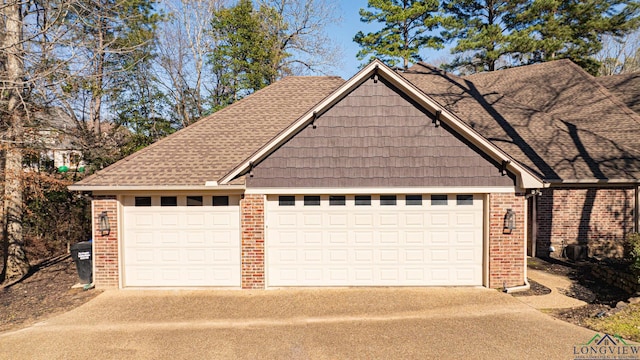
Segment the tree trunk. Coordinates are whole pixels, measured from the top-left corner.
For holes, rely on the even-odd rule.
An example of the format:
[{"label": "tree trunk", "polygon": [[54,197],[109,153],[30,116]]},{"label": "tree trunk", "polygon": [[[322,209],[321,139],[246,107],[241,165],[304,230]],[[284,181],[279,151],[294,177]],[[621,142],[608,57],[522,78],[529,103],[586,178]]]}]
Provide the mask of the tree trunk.
[{"label": "tree trunk", "polygon": [[21,43],[23,22],[21,1],[17,0],[8,4],[2,9],[6,24],[6,29],[3,47],[6,51],[6,75],[8,85],[6,90],[8,94],[7,115],[8,113],[7,147],[5,155],[4,204],[4,218],[2,222],[4,226],[4,236],[6,253],[5,266],[5,280],[12,281],[20,278],[27,274],[30,267],[25,253],[22,229],[23,205],[23,169],[22,164],[23,160],[24,118],[24,101],[22,97],[24,69],[22,59],[23,47]]},{"label": "tree trunk", "polygon": [[104,39],[105,29],[104,19],[100,18],[100,25],[98,30],[97,39],[98,43],[96,47],[97,54],[95,56],[95,72],[94,76],[95,80],[94,87],[92,90],[92,95],[90,111],[91,122],[94,133],[99,136],[101,133],[101,111],[104,75],[105,49]]}]

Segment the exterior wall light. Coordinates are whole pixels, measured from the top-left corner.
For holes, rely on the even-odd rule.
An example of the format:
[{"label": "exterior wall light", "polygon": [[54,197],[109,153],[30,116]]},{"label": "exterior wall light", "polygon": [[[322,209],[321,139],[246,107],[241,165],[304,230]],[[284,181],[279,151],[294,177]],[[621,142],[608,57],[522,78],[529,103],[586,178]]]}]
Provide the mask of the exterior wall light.
[{"label": "exterior wall light", "polygon": [[102,236],[106,236],[110,234],[110,228],[109,219],[106,211],[103,211],[99,216],[99,230]]},{"label": "exterior wall light", "polygon": [[511,209],[507,209],[506,214],[505,212],[504,220],[503,233],[506,234],[510,234],[516,227],[515,222],[516,212]]}]

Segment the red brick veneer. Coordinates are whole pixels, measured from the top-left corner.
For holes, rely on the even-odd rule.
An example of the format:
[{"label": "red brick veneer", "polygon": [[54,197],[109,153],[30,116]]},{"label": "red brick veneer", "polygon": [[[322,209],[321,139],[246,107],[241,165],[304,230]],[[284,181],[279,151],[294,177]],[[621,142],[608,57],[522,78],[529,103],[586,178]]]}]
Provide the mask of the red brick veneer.
[{"label": "red brick veneer", "polygon": [[[524,258],[525,234],[525,206],[526,202],[524,196],[518,196],[512,193],[500,194],[502,193],[489,194],[489,287],[491,288],[519,286],[524,284],[524,270],[525,262]],[[504,217],[507,209],[511,209],[515,211],[516,229],[509,234],[505,234],[503,229],[504,223]]]},{"label": "red brick veneer", "polygon": [[[119,241],[118,237],[119,229],[117,207],[118,209],[118,203],[115,197],[103,197],[92,200],[93,214],[93,259],[94,269],[93,280],[96,288],[117,288],[119,285],[119,270],[118,251]],[[102,236],[99,230],[99,216],[105,210],[109,218],[110,230],[109,235]]]},{"label": "red brick veneer", "polygon": [[241,201],[241,241],[242,277],[242,289],[265,289],[265,273],[264,240],[265,231],[264,224],[264,215],[265,199],[264,195],[248,194]]},{"label": "red brick veneer", "polygon": [[556,251],[551,255],[560,258],[563,246],[570,244],[588,244],[590,256],[599,256],[614,257],[622,255],[622,241],[626,235],[634,230],[634,222],[633,209],[635,205],[634,188],[554,188],[543,190],[543,194],[538,198],[537,217],[537,233],[536,256],[549,256],[548,247],[552,244]]}]

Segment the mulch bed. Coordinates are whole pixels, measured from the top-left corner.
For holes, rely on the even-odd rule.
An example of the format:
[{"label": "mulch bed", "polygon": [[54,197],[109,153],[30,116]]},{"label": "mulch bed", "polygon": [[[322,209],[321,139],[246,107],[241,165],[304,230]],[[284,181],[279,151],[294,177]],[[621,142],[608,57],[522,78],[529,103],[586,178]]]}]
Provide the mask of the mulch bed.
[{"label": "mulch bed", "polygon": [[[631,295],[620,289],[606,284],[592,275],[589,262],[576,263],[564,262],[563,260],[531,258],[528,267],[554,274],[566,276],[574,282],[569,289],[564,289],[563,294],[587,302],[585,306],[569,309],[558,309],[548,312],[553,316],[562,320],[581,326],[586,326],[585,320],[591,318],[601,318],[615,314],[625,307]],[[532,288],[525,292],[513,293],[514,296],[535,296],[550,293],[551,290],[539,284],[530,281]]]},{"label": "mulch bed", "polygon": [[73,285],[79,282],[75,265],[69,255],[63,255],[43,262],[33,268],[31,274],[20,282],[7,287],[0,287],[0,332],[24,327],[58,314],[63,313],[81,305],[98,295],[101,291],[93,289],[85,291],[81,288],[72,289]]}]

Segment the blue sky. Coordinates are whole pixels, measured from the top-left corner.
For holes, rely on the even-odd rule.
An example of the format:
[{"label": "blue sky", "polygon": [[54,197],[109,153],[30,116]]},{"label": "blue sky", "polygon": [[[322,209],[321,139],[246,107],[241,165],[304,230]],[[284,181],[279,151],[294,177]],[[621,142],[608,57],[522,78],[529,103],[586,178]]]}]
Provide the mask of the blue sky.
[{"label": "blue sky", "polygon": [[[357,32],[361,30],[366,33],[375,31],[381,28],[381,24],[366,24],[360,21],[359,9],[367,7],[367,0],[339,0],[340,9],[336,9],[337,13],[341,14],[342,22],[335,25],[327,29],[329,37],[333,39],[342,50],[343,58],[342,64],[338,64],[332,73],[346,79],[350,78],[356,73],[361,62],[356,59],[356,55],[359,49],[358,43],[353,42],[353,38]],[[442,50],[438,51],[432,50],[426,50],[420,54],[427,63],[439,63],[444,59],[450,56],[448,50]]]}]

